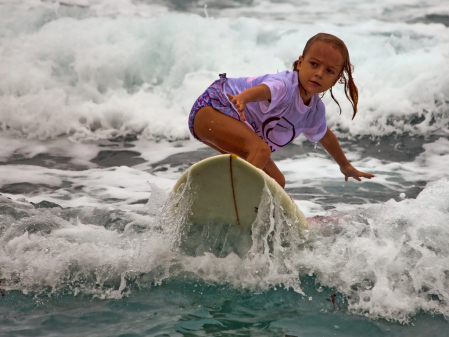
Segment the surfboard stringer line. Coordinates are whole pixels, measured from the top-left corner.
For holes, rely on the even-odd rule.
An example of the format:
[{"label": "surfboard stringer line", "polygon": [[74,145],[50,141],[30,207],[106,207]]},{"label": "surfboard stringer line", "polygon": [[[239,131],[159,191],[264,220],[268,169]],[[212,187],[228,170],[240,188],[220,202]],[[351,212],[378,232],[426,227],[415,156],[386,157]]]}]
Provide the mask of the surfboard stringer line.
[{"label": "surfboard stringer line", "polygon": [[232,159],[234,156],[237,157],[236,155],[230,154],[230,176],[233,198],[235,210],[237,222],[237,225],[240,225],[240,223],[237,206],[235,194],[234,187],[233,173],[232,164]]}]

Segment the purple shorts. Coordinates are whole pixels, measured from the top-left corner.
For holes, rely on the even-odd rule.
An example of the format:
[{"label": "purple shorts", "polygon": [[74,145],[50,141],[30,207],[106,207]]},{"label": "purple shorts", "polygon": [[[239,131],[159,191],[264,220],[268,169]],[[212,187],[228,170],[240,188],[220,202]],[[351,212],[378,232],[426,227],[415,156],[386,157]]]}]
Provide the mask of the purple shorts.
[{"label": "purple shorts", "polygon": [[195,102],[193,106],[189,115],[189,129],[194,138],[201,141],[195,134],[193,128],[193,124],[196,113],[202,108],[206,106],[210,106],[226,115],[238,120],[241,121],[239,114],[235,111],[231,104],[226,96],[223,91],[223,84],[227,81],[226,74],[220,74],[220,79],[212,83],[206,90]]}]

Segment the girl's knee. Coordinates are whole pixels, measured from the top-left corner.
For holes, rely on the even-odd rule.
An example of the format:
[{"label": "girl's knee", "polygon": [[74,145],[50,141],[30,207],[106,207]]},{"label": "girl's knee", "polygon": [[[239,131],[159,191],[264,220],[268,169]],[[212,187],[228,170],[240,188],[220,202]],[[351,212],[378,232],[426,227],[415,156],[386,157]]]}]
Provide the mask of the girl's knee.
[{"label": "girl's knee", "polygon": [[257,142],[257,146],[256,150],[260,157],[261,156],[267,159],[267,161],[270,157],[272,152],[271,149],[267,143],[262,140],[259,142]]}]

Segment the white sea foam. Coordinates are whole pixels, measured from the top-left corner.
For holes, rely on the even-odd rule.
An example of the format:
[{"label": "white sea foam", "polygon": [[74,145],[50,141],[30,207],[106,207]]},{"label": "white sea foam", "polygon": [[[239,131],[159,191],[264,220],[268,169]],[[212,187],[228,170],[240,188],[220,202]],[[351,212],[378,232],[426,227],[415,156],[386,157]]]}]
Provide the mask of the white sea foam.
[{"label": "white sea foam", "polygon": [[[43,200],[51,201],[66,207],[89,206],[102,206],[109,203],[113,206],[123,209],[137,207],[132,205],[140,200],[147,199],[151,193],[151,183],[155,184],[160,188],[169,191],[173,185],[173,180],[156,177],[149,173],[125,166],[115,167],[104,169],[92,169],[81,172],[75,171],[64,171],[25,165],[11,166],[0,166],[0,183],[5,189],[7,185],[19,184],[24,181],[28,184],[34,184],[38,187],[27,196],[27,200],[37,203]],[[22,196],[14,195],[14,199]]]},{"label": "white sea foam", "polygon": [[[309,220],[313,228],[305,242],[281,225],[278,218],[255,224],[252,233],[255,245],[246,256],[240,257],[233,253],[221,258],[209,253],[196,257],[180,253],[172,247],[179,232],[170,227],[177,225],[157,221],[160,211],[141,206],[137,213],[88,207],[65,209],[37,209],[26,203],[16,203],[1,197],[2,221],[0,231],[0,253],[2,287],[7,290],[18,289],[24,292],[63,291],[83,292],[102,297],[120,297],[127,293],[130,282],[137,282],[143,287],[171,278],[186,277],[214,283],[228,283],[235,287],[253,290],[262,290],[278,286],[292,287],[302,293],[297,275],[315,274],[319,283],[335,288],[347,296],[350,310],[373,318],[382,317],[403,322],[419,310],[449,315],[447,304],[448,297],[449,252],[447,248],[449,215],[449,179],[441,179],[430,184],[416,199],[406,199],[399,202],[391,200],[383,204],[374,205],[364,210],[340,211]],[[288,233],[288,245],[281,244]],[[164,199],[163,193],[154,198]],[[265,210],[271,215],[270,205]]]},{"label": "white sea foam", "polygon": [[[328,224],[321,222],[321,228],[311,243],[310,250],[305,250],[301,257],[304,264],[309,266],[311,272],[317,274],[319,282],[326,285],[332,285],[347,295],[351,310],[360,314],[403,321],[421,309],[432,312],[440,312],[448,316],[447,301],[449,293],[447,292],[449,260],[446,244],[449,232],[448,194],[449,182],[446,178],[430,184],[417,198],[398,202],[391,200],[385,204],[373,206],[362,212],[337,212],[326,219]],[[330,228],[334,229],[333,235],[324,235]]]}]

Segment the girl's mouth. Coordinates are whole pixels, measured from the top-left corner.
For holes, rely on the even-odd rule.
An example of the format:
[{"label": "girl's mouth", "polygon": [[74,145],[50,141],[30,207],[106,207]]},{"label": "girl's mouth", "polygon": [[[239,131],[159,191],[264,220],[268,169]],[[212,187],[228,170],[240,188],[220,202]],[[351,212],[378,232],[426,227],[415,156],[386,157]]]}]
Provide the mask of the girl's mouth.
[{"label": "girl's mouth", "polygon": [[309,81],[312,83],[317,86],[322,86],[317,82],[313,81]]}]

